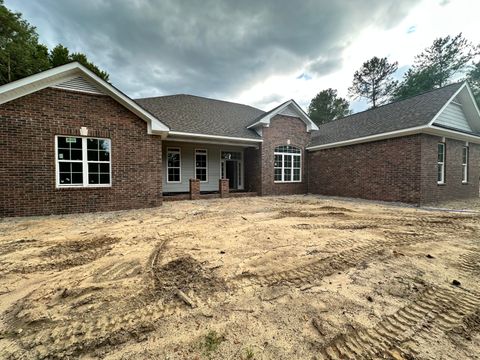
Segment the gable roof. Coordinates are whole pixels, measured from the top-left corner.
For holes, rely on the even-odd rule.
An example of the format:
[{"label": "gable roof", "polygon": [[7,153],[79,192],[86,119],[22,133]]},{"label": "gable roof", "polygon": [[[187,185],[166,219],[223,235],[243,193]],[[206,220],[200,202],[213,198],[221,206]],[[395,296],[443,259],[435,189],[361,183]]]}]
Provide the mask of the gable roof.
[{"label": "gable roof", "polygon": [[50,69],[4,85],[0,86],[0,104],[2,104],[15,99],[35,92],[48,87],[64,86],[74,79],[78,80],[79,77],[90,83],[92,87],[111,97],[125,107],[142,119],[147,122],[149,134],[156,134],[166,136],[169,129],[165,124],[126,95],[116,88],[102,79],[79,63],[73,62]]},{"label": "gable roof", "polygon": [[261,115],[257,118],[247,128],[255,129],[259,127],[265,126],[269,126],[271,119],[278,114],[280,114],[288,108],[289,108],[298,115],[301,120],[305,123],[307,127],[307,131],[318,130],[317,126],[310,118],[300,106],[292,99],[285,102],[265,113]]},{"label": "gable roof", "polygon": [[379,136],[390,137],[396,132],[419,131],[428,127],[432,127],[434,121],[441,112],[462,89],[469,86],[464,82],[460,83],[456,83],[409,98],[384,105],[379,107],[354,114],[319,126],[319,131],[313,135],[308,149],[323,148],[329,145],[338,144],[342,143],[346,145],[351,141],[355,141],[361,142],[362,139],[373,138],[377,135]]},{"label": "gable roof", "polygon": [[171,134],[179,133],[195,135],[208,135],[220,137],[243,138],[261,140],[260,136],[254,131],[246,127],[265,112],[251,106],[235,103],[190,95],[180,94],[175,95],[136,99],[135,101],[150,112],[166,121],[171,130]]}]

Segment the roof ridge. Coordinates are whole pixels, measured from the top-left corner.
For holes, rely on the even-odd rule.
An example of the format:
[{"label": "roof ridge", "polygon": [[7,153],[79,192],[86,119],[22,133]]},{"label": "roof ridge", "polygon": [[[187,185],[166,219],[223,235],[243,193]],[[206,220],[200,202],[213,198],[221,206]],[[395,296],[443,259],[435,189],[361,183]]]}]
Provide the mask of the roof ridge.
[{"label": "roof ridge", "polygon": [[231,104],[244,106],[249,107],[253,109],[265,112],[264,110],[257,108],[253,106],[241,103],[230,101],[218,99],[207,97],[189,94],[185,94],[181,93],[182,94],[173,94],[169,95],[157,96],[141,98],[136,98],[135,101],[140,100],[153,99],[171,97],[175,97],[182,96],[191,97],[208,100],[213,101],[226,103]]},{"label": "roof ridge", "polygon": [[419,94],[414,95],[401,99],[390,102],[379,106],[354,113],[337,119],[325,124],[322,124],[321,126],[337,121],[349,118],[350,117],[360,114],[371,111],[374,111],[387,106],[400,103],[401,102],[417,97],[433,92],[441,90],[454,85],[459,85],[464,83],[467,81],[459,81],[461,82],[457,82],[449,84],[439,88],[433,89],[419,93]]}]

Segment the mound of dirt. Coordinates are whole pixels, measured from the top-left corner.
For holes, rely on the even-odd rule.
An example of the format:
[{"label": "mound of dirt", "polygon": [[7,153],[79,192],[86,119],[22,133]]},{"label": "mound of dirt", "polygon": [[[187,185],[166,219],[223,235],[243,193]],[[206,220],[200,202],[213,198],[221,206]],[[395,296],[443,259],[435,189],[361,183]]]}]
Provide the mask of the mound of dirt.
[{"label": "mound of dirt", "polygon": [[205,271],[197,260],[190,256],[183,256],[175,259],[165,264],[160,266],[156,264],[152,269],[152,273],[154,281],[154,285],[156,293],[165,298],[172,298],[178,289],[186,293],[193,291],[197,296],[203,294],[210,294],[221,290],[225,290],[225,282],[214,275]]},{"label": "mound of dirt", "polygon": [[42,252],[40,255],[46,258],[41,265],[37,266],[35,270],[65,269],[90,263],[95,260],[105,255],[109,251],[111,250],[111,246],[118,241],[118,239],[109,237],[96,237],[96,238],[72,241],[56,245]]}]

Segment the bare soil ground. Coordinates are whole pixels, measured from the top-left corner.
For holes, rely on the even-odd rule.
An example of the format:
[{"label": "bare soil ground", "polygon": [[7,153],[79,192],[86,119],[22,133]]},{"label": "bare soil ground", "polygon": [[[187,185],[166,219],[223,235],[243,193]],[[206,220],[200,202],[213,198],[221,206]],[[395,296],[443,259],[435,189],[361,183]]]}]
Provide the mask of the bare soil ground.
[{"label": "bare soil ground", "polygon": [[162,208],[107,213],[0,220],[0,359],[82,358],[129,359],[431,359],[478,359],[480,346],[480,214],[443,212],[359,201],[350,201],[309,196],[290,196],[165,203]]}]

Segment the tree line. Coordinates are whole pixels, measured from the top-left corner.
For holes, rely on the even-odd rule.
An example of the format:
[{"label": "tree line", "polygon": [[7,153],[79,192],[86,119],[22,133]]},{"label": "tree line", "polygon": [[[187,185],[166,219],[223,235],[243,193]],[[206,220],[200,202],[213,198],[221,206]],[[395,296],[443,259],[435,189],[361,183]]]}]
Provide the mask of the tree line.
[{"label": "tree line", "polygon": [[48,69],[74,61],[77,61],[89,69],[103,79],[108,81],[109,77],[108,73],[100,69],[94,64],[90,62],[85,54],[77,52],[70,53],[69,49],[60,44],[51,49],[39,42],[39,38],[36,28],[23,19],[21,13],[12,12],[8,8],[4,6],[4,1],[0,0],[0,85],[5,84]]},{"label": "tree line", "polygon": [[[350,100],[365,99],[371,108],[375,108],[389,102],[401,100],[428,91],[441,87],[458,80],[468,80],[477,101],[480,105],[480,45],[474,45],[461,34],[454,36],[448,36],[435,39],[432,44],[415,57],[413,64],[400,81],[395,80],[393,76],[398,71],[398,62],[391,62],[386,58],[374,57],[364,63],[354,74],[352,83],[348,93]],[[339,96],[337,90],[330,88],[318,93],[311,101],[308,112],[313,121],[320,125],[351,114],[350,105],[348,100]]]}]

